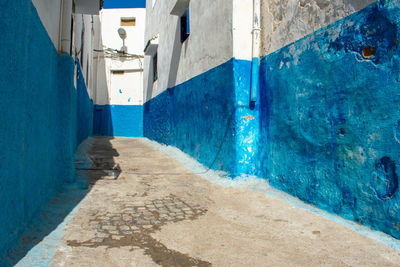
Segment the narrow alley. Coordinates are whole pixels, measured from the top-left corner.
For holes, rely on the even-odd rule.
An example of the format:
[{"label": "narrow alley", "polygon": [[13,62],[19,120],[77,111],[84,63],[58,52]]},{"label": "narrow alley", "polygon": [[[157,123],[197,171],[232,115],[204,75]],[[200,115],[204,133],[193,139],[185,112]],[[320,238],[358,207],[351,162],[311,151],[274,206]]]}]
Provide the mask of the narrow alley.
[{"label": "narrow alley", "polygon": [[0,0],[0,124],[0,267],[31,267],[218,266],[344,266],[400,266],[400,0],[40,0]]},{"label": "narrow alley", "polygon": [[[400,252],[366,237],[334,221],[300,208],[278,197],[249,189],[237,187],[227,187],[213,183],[194,173],[173,158],[158,150],[146,139],[108,138],[94,138],[90,146],[88,157],[93,164],[86,170],[80,168],[82,161],[76,161],[78,172],[87,172],[88,180],[87,194],[78,206],[77,212],[67,225],[52,261],[51,266],[269,266],[398,266],[400,259]],[[31,258],[27,260],[34,267],[37,259]]]}]

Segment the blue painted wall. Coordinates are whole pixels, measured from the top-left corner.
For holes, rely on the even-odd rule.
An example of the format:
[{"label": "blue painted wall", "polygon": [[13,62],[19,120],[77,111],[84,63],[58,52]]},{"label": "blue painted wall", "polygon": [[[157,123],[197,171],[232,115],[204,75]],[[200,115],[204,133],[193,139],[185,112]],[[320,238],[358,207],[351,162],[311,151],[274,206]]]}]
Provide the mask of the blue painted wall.
[{"label": "blue painted wall", "polygon": [[88,137],[93,135],[93,130],[94,116],[93,117],[94,110],[93,100],[89,97],[84,78],[81,68],[79,60],[78,59],[77,68],[77,143],[78,145],[82,142]]},{"label": "blue painted wall", "polygon": [[144,136],[162,143],[178,147],[211,169],[224,171],[233,176],[243,173],[249,173],[257,168],[254,163],[257,146],[254,139],[258,131],[258,114],[256,109],[249,109],[251,61],[233,59],[181,84],[169,89],[146,103],[144,110]]},{"label": "blue painted wall", "polygon": [[198,160],[208,168],[223,170],[229,172],[235,168],[235,117],[233,81],[233,68],[234,60],[228,62],[175,87],[169,89],[146,103],[144,109],[144,136],[164,144],[175,146]]},{"label": "blue painted wall", "polygon": [[[77,106],[78,100],[73,81],[74,73],[74,62],[70,56],[58,55],[35,9],[30,0],[0,0],[1,13],[0,26],[0,158],[0,257],[15,244],[20,234],[34,217],[39,215],[42,208],[50,198],[64,183],[72,180],[74,176],[73,157],[77,142]],[[82,122],[78,124],[80,128],[88,127]],[[81,134],[79,140],[85,136]]]},{"label": "blue painted wall", "polygon": [[381,1],[365,9],[263,58],[261,69],[261,95],[259,160],[262,164],[257,175],[269,178],[272,185],[319,207],[383,231],[400,239],[400,196],[399,190],[400,126],[400,64],[399,33],[400,1]]},{"label": "blue painted wall", "polygon": [[143,137],[143,105],[95,105],[94,112],[94,135],[103,136],[130,137]]},{"label": "blue painted wall", "polygon": [[233,59],[180,85],[170,88],[145,104],[144,117],[144,136],[165,144],[176,146],[210,168],[225,171],[232,177],[242,174],[249,174],[268,178],[272,185],[319,207],[347,218],[383,231],[400,239],[400,199],[398,174],[400,150],[400,93],[399,24],[400,14],[398,1],[380,1],[373,5],[263,58],[261,62],[259,97],[257,102],[250,104],[251,62]]}]

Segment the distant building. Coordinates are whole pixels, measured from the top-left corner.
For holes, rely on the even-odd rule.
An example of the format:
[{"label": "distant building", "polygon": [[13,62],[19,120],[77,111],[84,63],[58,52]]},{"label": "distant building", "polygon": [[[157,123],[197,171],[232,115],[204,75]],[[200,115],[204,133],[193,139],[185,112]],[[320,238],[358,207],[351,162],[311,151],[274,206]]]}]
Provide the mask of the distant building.
[{"label": "distant building", "polygon": [[243,175],[255,175],[269,180],[272,185],[319,207],[400,238],[400,195],[399,191],[400,123],[399,67],[400,63],[400,2],[396,0],[374,1],[311,1],[287,0],[283,1],[257,0],[147,0],[146,35],[146,52],[144,78],[144,136],[162,143],[178,147],[211,169],[222,170],[233,178]]},{"label": "distant building", "polygon": [[[100,42],[95,54],[95,59],[97,63],[97,72],[96,91],[94,96],[95,102],[95,118],[94,131],[96,135],[138,137],[143,135],[142,129],[143,83],[144,45],[145,16],[146,12],[145,8],[128,8],[124,9],[105,9],[100,12],[101,30],[101,35]],[[118,32],[122,29],[126,36],[123,40]]]}]

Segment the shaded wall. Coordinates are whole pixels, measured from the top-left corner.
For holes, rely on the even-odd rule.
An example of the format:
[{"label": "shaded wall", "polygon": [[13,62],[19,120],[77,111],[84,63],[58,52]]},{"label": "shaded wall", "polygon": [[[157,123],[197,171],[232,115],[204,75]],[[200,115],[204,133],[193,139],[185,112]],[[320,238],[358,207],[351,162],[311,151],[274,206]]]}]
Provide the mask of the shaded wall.
[{"label": "shaded wall", "polygon": [[29,0],[0,0],[0,7],[3,11],[0,23],[0,113],[0,251],[0,257],[15,244],[20,234],[34,217],[39,215],[42,208],[62,184],[73,179],[73,156],[77,142],[77,94],[73,84],[74,70],[74,63],[71,57],[57,54],[56,50],[40,20],[35,8]]},{"label": "shaded wall", "polygon": [[399,141],[400,127],[400,98],[399,91],[400,87],[399,10],[400,5],[398,1],[381,1],[291,44],[263,58],[261,70],[261,101],[260,126],[261,136],[259,152],[261,166],[258,175],[269,179],[272,185],[319,207],[383,231],[400,239],[400,202],[398,173],[400,149]]},{"label": "shaded wall", "polygon": [[94,135],[103,136],[130,137],[143,137],[143,105],[95,105],[94,110],[94,124],[93,128],[94,132]]},{"label": "shaded wall", "polygon": [[77,145],[84,141],[88,137],[93,135],[93,124],[94,120],[93,116],[94,110],[93,100],[89,97],[87,88],[85,82],[84,76],[82,72],[79,60],[78,59],[77,70]]},{"label": "shaded wall", "polygon": [[223,170],[229,172],[235,170],[235,113],[234,102],[235,96],[233,82],[233,69],[234,59],[225,63],[179,85],[168,89],[156,97],[147,102],[144,107],[144,136],[161,143],[176,146],[196,159],[209,168]]}]

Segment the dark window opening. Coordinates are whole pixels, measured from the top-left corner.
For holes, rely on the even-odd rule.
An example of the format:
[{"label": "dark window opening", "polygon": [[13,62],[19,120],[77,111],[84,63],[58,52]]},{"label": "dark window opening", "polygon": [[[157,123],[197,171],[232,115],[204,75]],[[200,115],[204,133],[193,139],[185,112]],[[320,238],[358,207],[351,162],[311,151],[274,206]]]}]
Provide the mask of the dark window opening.
[{"label": "dark window opening", "polygon": [[111,72],[115,75],[124,75],[125,73],[125,71],[123,70],[114,70]]},{"label": "dark window opening", "polygon": [[121,24],[119,25],[124,26],[136,26],[136,18],[134,17],[122,17],[121,20]]},{"label": "dark window opening", "polygon": [[181,22],[180,20],[181,26],[181,42],[183,43],[189,37],[190,33],[190,21],[189,10],[189,6],[186,11],[181,17]]},{"label": "dark window opening", "polygon": [[153,57],[153,82],[155,82],[158,78],[158,66],[157,68],[158,62],[158,54],[156,53]]}]

